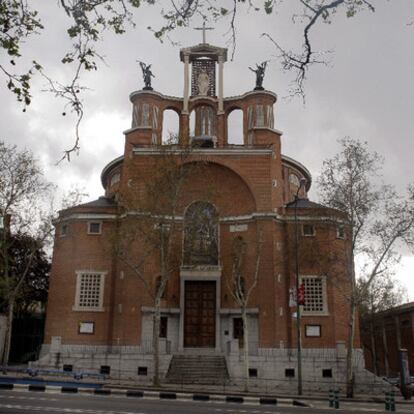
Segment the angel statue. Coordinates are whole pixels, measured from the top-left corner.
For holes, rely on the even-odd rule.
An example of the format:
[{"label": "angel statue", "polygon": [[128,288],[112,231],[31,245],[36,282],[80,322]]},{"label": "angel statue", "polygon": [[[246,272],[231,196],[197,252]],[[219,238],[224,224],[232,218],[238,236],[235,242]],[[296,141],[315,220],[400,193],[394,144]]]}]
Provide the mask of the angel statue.
[{"label": "angel statue", "polygon": [[265,70],[267,65],[267,61],[263,62],[260,65],[256,64],[256,69],[252,69],[250,66],[249,69],[254,72],[255,72],[256,76],[256,83],[255,90],[263,90],[263,81],[265,73]]},{"label": "angel statue", "polygon": [[138,61],[142,70],[142,73],[145,86],[143,89],[146,90],[151,90],[153,89],[151,85],[151,77],[155,77],[151,70],[151,64],[148,65],[141,61]]}]

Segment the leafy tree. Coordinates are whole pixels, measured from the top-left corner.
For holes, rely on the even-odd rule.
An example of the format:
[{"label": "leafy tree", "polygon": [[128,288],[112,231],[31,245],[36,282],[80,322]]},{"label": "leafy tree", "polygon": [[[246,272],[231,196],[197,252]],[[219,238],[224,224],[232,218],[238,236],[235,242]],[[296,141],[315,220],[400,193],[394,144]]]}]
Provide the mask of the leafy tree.
[{"label": "leafy tree", "polygon": [[[272,15],[276,18],[284,3],[282,0],[266,0],[262,2],[253,0],[199,1],[192,0],[170,1],[140,0],[58,0],[57,5],[70,21],[66,31],[73,47],[62,56],[61,63],[72,67],[72,79],[64,84],[52,79],[45,71],[42,65],[35,57],[23,56],[22,45],[30,41],[33,36],[41,34],[48,22],[43,22],[35,0],[3,0],[0,4],[0,51],[9,58],[0,61],[0,71],[3,75],[7,87],[24,106],[24,111],[33,99],[31,88],[33,76],[40,74],[48,81],[49,91],[66,102],[63,116],[68,109],[76,114],[75,141],[72,147],[65,151],[65,157],[69,159],[72,152],[79,151],[79,126],[84,114],[82,95],[85,89],[81,82],[82,72],[97,70],[102,57],[97,46],[105,32],[121,34],[135,25],[135,13],[144,13],[145,6],[160,8],[161,24],[148,27],[161,42],[174,30],[192,25],[193,21],[201,18],[210,21],[225,20],[229,28],[229,39],[234,55],[237,42],[237,19],[240,12],[245,10]],[[293,95],[304,95],[304,83],[310,66],[316,63],[326,63],[323,53],[316,52],[312,40],[312,33],[318,25],[332,23],[336,15],[343,11],[349,19],[363,10],[375,11],[373,2],[366,0],[290,0],[289,4],[293,24],[299,24],[303,32],[303,39],[301,44],[293,50],[285,48],[280,41],[270,33],[262,33],[274,46],[283,69],[292,72],[295,79],[291,91]],[[21,67],[27,62],[31,61],[29,67]]]},{"label": "leafy tree", "polygon": [[20,315],[29,314],[41,304],[44,308],[46,304],[48,288],[48,280],[50,268],[50,263],[43,246],[39,245],[38,240],[32,238],[31,236],[22,234],[10,235],[8,257],[10,258],[9,267],[10,279],[7,284],[4,275],[4,269],[0,267],[0,313],[5,313],[7,309],[9,289],[7,285],[16,286],[19,281],[19,275],[24,274],[28,259],[29,259],[33,250],[36,250],[27,270],[27,274],[17,294],[14,313]]},{"label": "leafy tree", "polygon": [[[318,180],[321,200],[328,206],[347,213],[350,230],[350,247],[342,260],[347,270],[347,277],[351,285],[350,293],[345,292],[349,305],[349,314],[347,352],[347,395],[351,396],[353,392],[353,349],[355,329],[356,313],[362,298],[366,298],[371,287],[378,277],[386,273],[395,262],[397,249],[403,244],[414,248],[414,185],[409,186],[405,197],[399,196],[392,187],[379,184],[378,174],[381,168],[382,160],[377,153],[369,151],[366,143],[350,138],[345,138],[340,141],[342,148],[340,153],[324,162],[321,174]],[[358,274],[356,273],[355,260],[357,256],[365,262]],[[358,289],[357,279],[362,279]]]},{"label": "leafy tree", "polygon": [[0,241],[1,288],[5,301],[2,306],[6,314],[6,332],[2,358],[2,364],[6,366],[9,356],[13,317],[17,301],[22,294],[23,288],[30,280],[33,275],[34,265],[39,257],[40,251],[52,234],[51,213],[46,203],[51,194],[52,186],[45,180],[36,160],[28,150],[19,151],[15,146],[8,146],[0,142],[0,220],[3,225]]},{"label": "leafy tree", "polygon": [[408,300],[406,289],[401,286],[395,278],[393,274],[387,273],[378,275],[367,287],[368,280],[363,276],[357,280],[357,285],[359,308],[359,312],[361,319],[372,317],[375,314],[397,306],[402,304]]}]

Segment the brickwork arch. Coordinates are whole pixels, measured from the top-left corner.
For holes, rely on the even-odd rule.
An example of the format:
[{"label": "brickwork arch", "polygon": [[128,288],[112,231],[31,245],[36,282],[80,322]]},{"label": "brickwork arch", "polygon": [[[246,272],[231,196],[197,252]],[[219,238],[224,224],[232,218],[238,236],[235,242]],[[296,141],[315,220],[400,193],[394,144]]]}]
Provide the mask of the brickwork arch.
[{"label": "brickwork arch", "polygon": [[217,136],[217,121],[216,110],[214,106],[208,101],[203,100],[192,106],[190,113],[190,136]]},{"label": "brickwork arch", "polygon": [[182,190],[182,198],[181,211],[184,212],[186,207],[195,200],[203,200],[212,203],[220,213],[220,217],[243,215],[252,213],[256,211],[256,201],[254,195],[250,187],[240,174],[229,167],[216,161],[190,161],[186,163],[191,170]]}]

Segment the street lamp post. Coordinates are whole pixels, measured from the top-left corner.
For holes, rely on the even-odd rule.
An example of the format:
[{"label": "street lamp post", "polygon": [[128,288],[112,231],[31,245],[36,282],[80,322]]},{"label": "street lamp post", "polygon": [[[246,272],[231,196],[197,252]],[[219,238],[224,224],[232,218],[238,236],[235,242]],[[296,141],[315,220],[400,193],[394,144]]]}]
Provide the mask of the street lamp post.
[{"label": "street lamp post", "polygon": [[297,209],[297,205],[301,188],[305,186],[307,182],[306,178],[301,178],[300,183],[295,196],[294,218],[295,228],[295,262],[296,284],[296,305],[297,335],[297,364],[298,386],[298,395],[302,395],[302,356],[301,323],[301,310],[299,302],[300,281],[299,280],[299,239],[298,230]]}]

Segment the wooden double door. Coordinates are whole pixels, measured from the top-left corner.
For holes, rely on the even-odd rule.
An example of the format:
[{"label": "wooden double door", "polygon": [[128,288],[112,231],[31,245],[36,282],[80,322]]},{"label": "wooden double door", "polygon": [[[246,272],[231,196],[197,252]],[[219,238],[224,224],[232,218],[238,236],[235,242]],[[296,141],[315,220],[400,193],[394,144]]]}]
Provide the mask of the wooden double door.
[{"label": "wooden double door", "polygon": [[215,324],[216,318],[216,281],[185,281],[185,295],[184,300],[185,304],[184,315],[184,347],[215,347],[216,328]]}]

